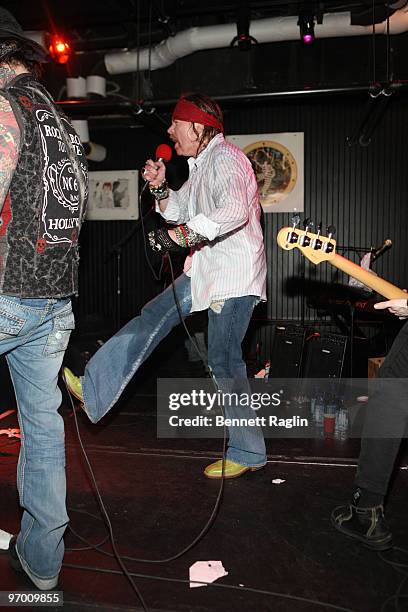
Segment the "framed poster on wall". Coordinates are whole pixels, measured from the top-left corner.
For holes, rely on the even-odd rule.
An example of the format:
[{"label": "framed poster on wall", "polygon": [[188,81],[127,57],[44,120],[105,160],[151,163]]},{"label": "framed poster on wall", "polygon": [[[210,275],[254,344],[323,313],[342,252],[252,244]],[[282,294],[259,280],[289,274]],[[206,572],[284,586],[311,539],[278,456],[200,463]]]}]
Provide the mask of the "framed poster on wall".
[{"label": "framed poster on wall", "polygon": [[304,212],[304,132],[293,133],[259,134],[227,136],[227,139],[242,149],[251,162],[257,179],[261,204],[264,212]]},{"label": "framed poster on wall", "polygon": [[139,217],[138,194],[138,171],[134,170],[116,170],[114,171],[99,171],[89,172],[89,197],[86,218],[88,220],[135,220]]}]

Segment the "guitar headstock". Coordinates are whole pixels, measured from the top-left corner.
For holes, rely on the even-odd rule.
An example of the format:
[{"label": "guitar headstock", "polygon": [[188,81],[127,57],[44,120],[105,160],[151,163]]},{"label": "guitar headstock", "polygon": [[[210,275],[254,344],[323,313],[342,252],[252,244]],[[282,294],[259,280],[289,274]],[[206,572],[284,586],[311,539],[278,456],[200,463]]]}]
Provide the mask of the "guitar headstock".
[{"label": "guitar headstock", "polygon": [[329,261],[335,258],[336,252],[336,242],[332,237],[335,232],[333,226],[329,227],[329,237],[321,235],[319,230],[318,234],[308,231],[308,227],[304,230],[294,226],[282,228],[277,235],[277,241],[279,246],[285,250],[290,250],[297,248],[313,263],[317,265],[324,261]]}]

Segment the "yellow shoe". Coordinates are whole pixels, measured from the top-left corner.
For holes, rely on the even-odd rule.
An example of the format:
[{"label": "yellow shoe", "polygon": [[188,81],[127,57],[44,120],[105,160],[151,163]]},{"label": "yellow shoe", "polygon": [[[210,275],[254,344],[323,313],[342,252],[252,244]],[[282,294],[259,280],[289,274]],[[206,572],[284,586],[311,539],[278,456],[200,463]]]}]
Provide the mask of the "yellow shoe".
[{"label": "yellow shoe", "polygon": [[[259,469],[264,466],[255,467],[245,466],[234,462],[230,460],[226,459],[224,469],[224,478],[229,479],[238,477],[242,475],[248,471],[255,471]],[[208,478],[213,479],[222,479],[222,460],[219,460],[209,465],[208,465],[204,471],[204,475]]]},{"label": "yellow shoe", "polygon": [[83,403],[84,402],[83,397],[82,386],[80,378],[74,375],[72,371],[69,368],[65,367],[63,369],[63,378],[67,387],[69,392],[77,399]]}]

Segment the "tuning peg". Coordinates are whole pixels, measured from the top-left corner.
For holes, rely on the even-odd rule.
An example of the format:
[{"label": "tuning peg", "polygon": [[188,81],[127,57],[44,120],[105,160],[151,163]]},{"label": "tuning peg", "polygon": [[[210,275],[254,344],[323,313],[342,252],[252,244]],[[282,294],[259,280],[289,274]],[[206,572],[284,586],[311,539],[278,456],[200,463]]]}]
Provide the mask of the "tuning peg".
[{"label": "tuning peg", "polygon": [[303,223],[303,225],[306,233],[310,228],[312,228],[314,224],[311,218],[306,218]]},{"label": "tuning peg", "polygon": [[310,245],[310,238],[307,234],[307,233],[311,227],[312,228],[314,224],[311,218],[306,218],[303,222],[304,230],[304,234],[300,236],[299,241],[300,245],[305,247]]},{"label": "tuning peg", "polygon": [[287,238],[287,243],[292,244],[296,244],[298,241],[299,236],[295,230],[300,221],[300,217],[297,213],[291,217],[292,226],[292,230],[288,233]]},{"label": "tuning peg", "polygon": [[321,249],[322,245],[322,241],[319,238],[321,232],[322,226],[322,222],[320,222],[317,227],[318,232],[316,236],[311,242],[311,246],[314,250],[318,250]]},{"label": "tuning peg", "polygon": [[292,222],[293,230],[300,222],[300,215],[297,214],[292,216],[291,221]]},{"label": "tuning peg", "polygon": [[323,250],[327,253],[329,253],[333,252],[334,248],[334,243],[330,242],[332,238],[335,234],[336,230],[335,226],[331,225],[327,227],[328,238],[326,242],[325,242],[323,246]]}]

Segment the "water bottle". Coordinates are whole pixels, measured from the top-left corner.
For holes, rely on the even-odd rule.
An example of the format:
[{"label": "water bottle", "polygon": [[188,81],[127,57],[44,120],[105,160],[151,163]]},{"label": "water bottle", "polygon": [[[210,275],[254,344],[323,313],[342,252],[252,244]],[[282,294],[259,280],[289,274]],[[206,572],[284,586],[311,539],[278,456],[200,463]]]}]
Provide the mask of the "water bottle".
[{"label": "water bottle", "polygon": [[347,408],[342,404],[341,404],[338,410],[336,420],[335,435],[337,439],[343,440],[347,440],[348,436],[349,417]]},{"label": "water bottle", "polygon": [[323,424],[325,404],[325,400],[324,395],[323,393],[319,393],[316,398],[314,409],[314,421],[317,426],[322,426]]},{"label": "water bottle", "polygon": [[310,411],[311,419],[314,420],[315,410],[316,398],[314,394],[313,397],[310,398]]}]

